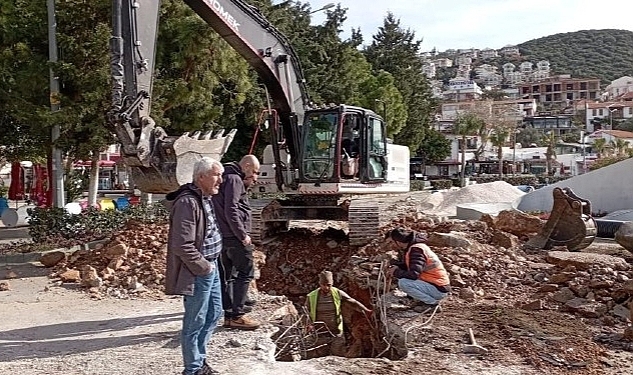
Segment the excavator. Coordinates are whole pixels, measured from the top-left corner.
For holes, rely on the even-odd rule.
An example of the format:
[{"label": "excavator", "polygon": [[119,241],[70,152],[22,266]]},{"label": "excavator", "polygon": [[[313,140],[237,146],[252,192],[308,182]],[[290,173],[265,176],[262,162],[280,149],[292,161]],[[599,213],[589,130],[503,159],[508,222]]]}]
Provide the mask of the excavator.
[{"label": "excavator", "polygon": [[[405,192],[409,190],[409,151],[407,147],[395,145],[388,139],[384,120],[372,110],[342,104],[317,107],[310,101],[300,62],[288,39],[265,19],[257,8],[241,0],[184,0],[187,5],[246,60],[257,73],[266,88],[268,108],[263,109],[260,126],[267,129],[271,141],[262,154],[259,183],[253,189],[264,196],[270,193],[283,192],[285,199],[264,199],[251,201],[253,219],[251,237],[256,245],[277,231],[287,229],[290,220],[349,220],[349,240],[351,245],[361,245],[379,236],[379,209],[377,205],[350,198],[354,195]],[[107,122],[121,144],[122,158],[131,171],[133,181],[141,191],[149,193],[166,193],[190,181],[195,160],[207,156],[220,160],[230,145],[236,131],[196,132],[172,137],[154,123],[150,115],[160,0],[113,0],[112,37],[110,41],[112,82],[112,105]]]}]

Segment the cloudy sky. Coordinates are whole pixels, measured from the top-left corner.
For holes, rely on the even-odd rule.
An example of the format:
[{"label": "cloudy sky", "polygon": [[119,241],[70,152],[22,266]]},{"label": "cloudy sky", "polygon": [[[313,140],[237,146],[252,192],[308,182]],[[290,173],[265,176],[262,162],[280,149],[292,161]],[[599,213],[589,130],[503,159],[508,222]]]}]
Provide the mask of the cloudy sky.
[{"label": "cloudy sky", "polygon": [[[607,28],[633,30],[633,1],[629,0],[392,0],[388,1],[370,0],[305,0],[314,11],[329,3],[339,4],[348,10],[344,37],[349,36],[349,29],[361,27],[366,45],[371,42],[371,37],[383,23],[384,16],[390,11],[401,21],[401,26],[413,30],[418,39],[423,39],[422,50],[427,51],[435,47],[440,51],[452,48],[489,48],[498,49],[508,44],[516,44],[552,34],[582,30]],[[318,23],[324,19],[318,12],[313,15],[314,22]]]}]

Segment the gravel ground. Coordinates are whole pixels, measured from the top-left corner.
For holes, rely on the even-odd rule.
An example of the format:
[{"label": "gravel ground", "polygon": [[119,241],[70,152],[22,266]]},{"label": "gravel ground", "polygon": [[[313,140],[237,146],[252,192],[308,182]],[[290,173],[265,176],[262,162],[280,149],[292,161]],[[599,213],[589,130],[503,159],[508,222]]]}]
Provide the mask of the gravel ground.
[{"label": "gravel ground", "polygon": [[[253,315],[265,323],[258,331],[248,332],[218,329],[211,342],[209,362],[223,374],[274,375],[301,373],[307,375],[336,374],[417,374],[431,370],[435,374],[633,374],[632,353],[596,347],[591,338],[600,331],[600,327],[591,327],[571,316],[552,311],[526,312],[504,304],[498,300],[467,302],[452,296],[444,303],[444,311],[427,326],[422,326],[419,316],[405,310],[390,313],[395,323],[410,333],[409,355],[403,360],[372,359],[328,357],[298,362],[276,362],[272,360],[273,344],[269,338],[276,328],[272,323],[285,304],[285,298],[260,294]],[[8,279],[10,290],[0,293],[0,374],[102,375],[107,374],[179,374],[182,369],[178,335],[181,324],[182,304],[180,298],[125,299],[110,298],[96,299],[71,287],[55,286],[47,276],[49,271],[35,264],[0,267],[0,280]],[[438,205],[430,201],[431,193],[418,192],[392,196],[378,196],[371,199],[385,208],[381,219],[385,224],[400,216],[421,211],[430,212]],[[550,365],[539,360],[543,354],[577,351],[587,358],[589,366],[568,368]],[[473,328],[480,343],[490,349],[490,355],[477,356],[463,354],[462,347],[466,340],[465,333],[469,327]],[[335,222],[310,224],[311,228],[335,226]]]}]

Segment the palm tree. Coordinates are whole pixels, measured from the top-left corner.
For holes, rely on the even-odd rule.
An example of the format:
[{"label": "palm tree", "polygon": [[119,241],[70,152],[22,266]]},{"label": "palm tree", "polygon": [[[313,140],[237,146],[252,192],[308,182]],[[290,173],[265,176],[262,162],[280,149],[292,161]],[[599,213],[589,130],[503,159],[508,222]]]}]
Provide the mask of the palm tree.
[{"label": "palm tree", "polygon": [[602,138],[598,138],[594,140],[592,147],[595,151],[597,154],[597,158],[601,158],[607,146],[607,144],[606,139]]},{"label": "palm tree", "polygon": [[624,154],[629,145],[629,143],[623,139],[619,138],[614,139],[616,140],[611,141],[612,146],[613,145],[616,156],[620,156]]},{"label": "palm tree", "polygon": [[496,127],[493,131],[489,138],[493,146],[497,147],[497,154],[499,162],[499,177],[501,181],[503,178],[503,150],[502,148],[505,144],[508,137],[510,133],[509,129],[505,127]]},{"label": "palm tree", "polygon": [[472,113],[467,113],[458,115],[453,124],[453,133],[461,137],[461,161],[460,184],[463,188],[465,184],[465,170],[466,162],[465,158],[466,142],[466,137],[474,134],[478,134],[485,125],[485,122],[478,116]]},{"label": "palm tree", "polygon": [[547,145],[547,149],[545,154],[546,158],[546,175],[550,176],[552,173],[552,163],[556,158],[556,153],[555,149],[556,139],[555,135],[551,132],[548,132],[545,139]]}]

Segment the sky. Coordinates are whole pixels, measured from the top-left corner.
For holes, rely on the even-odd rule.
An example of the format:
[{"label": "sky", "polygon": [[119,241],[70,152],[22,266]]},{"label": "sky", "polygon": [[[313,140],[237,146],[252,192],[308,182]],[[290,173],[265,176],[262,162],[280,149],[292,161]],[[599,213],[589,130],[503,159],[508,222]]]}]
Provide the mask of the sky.
[{"label": "sky", "polygon": [[[389,1],[367,0],[298,0],[310,4],[312,10],[316,10],[329,3],[340,4],[342,8],[347,8],[347,20],[344,25],[343,38],[348,38],[351,29],[360,27],[364,38],[364,44],[371,44],[371,38],[382,24],[385,16],[389,10],[399,20],[402,28],[414,30],[417,40],[422,39],[421,51],[429,51],[436,47],[439,53],[447,49],[484,48],[499,49],[509,44],[514,45],[534,39],[554,34],[592,29],[623,29],[633,31],[633,1],[629,0],[393,0]],[[313,23],[319,24],[325,18],[321,11],[313,14]]]}]

